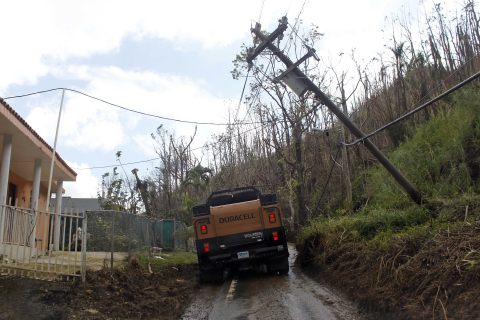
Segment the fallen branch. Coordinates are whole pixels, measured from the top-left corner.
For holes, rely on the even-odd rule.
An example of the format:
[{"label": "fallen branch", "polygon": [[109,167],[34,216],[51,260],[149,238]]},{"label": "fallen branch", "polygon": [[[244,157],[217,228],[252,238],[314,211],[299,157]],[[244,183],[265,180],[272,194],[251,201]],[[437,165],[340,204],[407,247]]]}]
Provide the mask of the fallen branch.
[{"label": "fallen branch", "polygon": [[441,299],[439,301],[441,305],[444,312],[445,320],[448,320],[446,313],[446,311],[442,302]]},{"label": "fallen branch", "polygon": [[438,286],[437,292],[434,302],[432,309],[432,319],[435,320],[435,309],[438,296],[440,290],[440,286]]}]

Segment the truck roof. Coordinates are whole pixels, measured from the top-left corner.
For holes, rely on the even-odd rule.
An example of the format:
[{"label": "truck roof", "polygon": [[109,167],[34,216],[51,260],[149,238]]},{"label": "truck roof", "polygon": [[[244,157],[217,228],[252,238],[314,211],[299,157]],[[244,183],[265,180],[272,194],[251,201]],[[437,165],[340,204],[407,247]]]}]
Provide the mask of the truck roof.
[{"label": "truck roof", "polygon": [[208,215],[210,214],[210,208],[214,207],[223,206],[245,202],[260,200],[262,206],[277,203],[277,199],[276,194],[268,193],[263,195],[256,187],[243,187],[239,188],[229,189],[218,191],[212,192],[208,198],[205,204],[195,205],[192,210],[195,217],[199,216]]}]

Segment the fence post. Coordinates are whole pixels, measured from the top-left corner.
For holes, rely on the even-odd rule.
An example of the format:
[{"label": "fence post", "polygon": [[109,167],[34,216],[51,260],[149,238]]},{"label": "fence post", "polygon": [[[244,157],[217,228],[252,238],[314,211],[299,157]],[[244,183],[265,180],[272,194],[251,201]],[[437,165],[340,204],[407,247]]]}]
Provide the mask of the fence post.
[{"label": "fence post", "polygon": [[[82,251],[82,264],[81,266],[82,282],[85,283],[86,277],[86,257],[87,237],[87,212],[84,211],[83,227],[82,240],[82,247],[81,245]],[[75,243],[75,250],[77,250],[77,243]],[[78,219],[77,217],[77,221],[78,223]],[[78,217],[78,212],[77,215]]]},{"label": "fence post", "polygon": [[178,248],[177,247],[177,235],[175,234],[176,230],[176,221],[174,218],[173,223],[172,240],[173,240],[172,243],[172,249]]},{"label": "fence post", "polygon": [[[5,197],[3,197],[3,201],[1,206],[0,215],[0,255],[2,258],[0,262],[2,265],[5,258],[5,252],[4,248],[7,248],[3,244],[4,233],[5,219],[6,218]],[[1,269],[3,273],[3,266]]]},{"label": "fence post", "polygon": [[114,260],[114,229],[115,215],[115,211],[112,211],[112,227],[111,244],[111,269],[113,272]]},{"label": "fence post", "polygon": [[130,261],[131,255],[131,250],[132,232],[132,224],[133,224],[132,220],[133,216],[132,215],[128,215],[128,221],[129,219],[128,228],[128,258]]}]

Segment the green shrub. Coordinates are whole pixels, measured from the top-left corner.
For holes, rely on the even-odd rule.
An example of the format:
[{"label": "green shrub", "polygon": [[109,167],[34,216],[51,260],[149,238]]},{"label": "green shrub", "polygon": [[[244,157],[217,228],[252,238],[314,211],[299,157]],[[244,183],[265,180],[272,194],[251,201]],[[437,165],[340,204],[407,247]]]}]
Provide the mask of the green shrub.
[{"label": "green shrub", "polygon": [[[443,203],[448,199],[465,198],[474,198],[475,192],[480,192],[480,92],[474,88],[469,88],[453,96],[456,107],[447,111],[440,112],[428,122],[417,126],[411,136],[394,151],[388,157],[427,199]],[[425,224],[432,217],[426,208],[416,205],[386,170],[381,165],[365,173],[368,183],[364,194],[360,199],[370,199],[369,205],[360,206],[356,213],[350,216],[344,216],[338,212],[327,212],[324,216],[311,220],[300,232],[297,241],[301,242],[317,232],[342,234],[341,238],[350,237],[372,241],[373,245],[382,243],[384,239],[405,232],[416,233],[418,237],[424,232]],[[443,224],[458,221],[462,214],[453,209],[442,213],[436,223]]]},{"label": "green shrub", "polygon": [[[408,139],[395,151],[389,155],[390,159],[411,182],[421,191],[423,195],[432,198],[451,196],[457,194],[462,194],[471,190],[479,191],[478,185],[480,152],[480,93],[474,89],[469,89],[455,95],[456,108],[437,114],[431,121],[418,126],[412,138]],[[382,166],[369,172],[370,184],[369,194],[375,193],[375,202],[380,203],[403,203],[403,198],[396,195],[401,191],[399,187]]]}]

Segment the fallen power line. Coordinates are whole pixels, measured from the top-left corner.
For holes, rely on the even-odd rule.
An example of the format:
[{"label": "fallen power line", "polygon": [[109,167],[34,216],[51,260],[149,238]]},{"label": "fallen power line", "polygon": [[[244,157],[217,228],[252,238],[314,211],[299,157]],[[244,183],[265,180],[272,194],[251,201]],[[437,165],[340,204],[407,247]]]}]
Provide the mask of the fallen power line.
[{"label": "fallen power line", "polygon": [[360,142],[362,142],[370,137],[375,135],[393,125],[399,122],[429,106],[453,92],[457,90],[476,79],[480,77],[480,71],[460,83],[431,100],[417,108],[413,110],[398,118],[384,126],[365,136],[353,142],[348,144],[342,143],[346,146],[352,146]]}]

